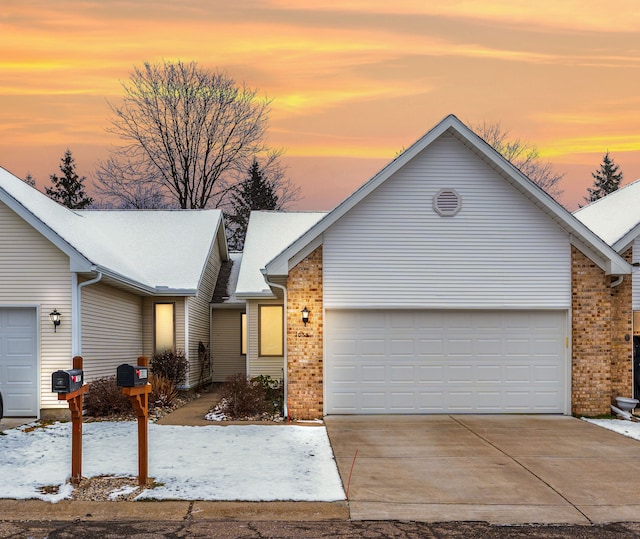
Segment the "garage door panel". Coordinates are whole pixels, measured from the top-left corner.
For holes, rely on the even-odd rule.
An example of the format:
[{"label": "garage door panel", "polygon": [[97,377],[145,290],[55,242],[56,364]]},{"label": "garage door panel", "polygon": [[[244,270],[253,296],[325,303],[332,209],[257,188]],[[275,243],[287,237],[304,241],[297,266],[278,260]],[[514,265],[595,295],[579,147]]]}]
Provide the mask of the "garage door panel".
[{"label": "garage door panel", "polygon": [[[337,410],[355,407],[357,413],[412,413],[533,412],[563,413],[567,393],[565,336],[566,312],[443,312],[415,311],[404,312],[328,311],[326,319],[326,413],[348,413]],[[338,406],[337,392],[355,394],[348,406]],[[347,333],[353,344],[347,348],[343,344]],[[413,403],[407,412],[409,399]],[[372,389],[377,383],[379,391]]]},{"label": "garage door panel", "polygon": [[9,416],[36,416],[38,407],[38,389],[36,308],[2,307],[0,311],[0,392],[2,392],[4,404],[4,415]]}]

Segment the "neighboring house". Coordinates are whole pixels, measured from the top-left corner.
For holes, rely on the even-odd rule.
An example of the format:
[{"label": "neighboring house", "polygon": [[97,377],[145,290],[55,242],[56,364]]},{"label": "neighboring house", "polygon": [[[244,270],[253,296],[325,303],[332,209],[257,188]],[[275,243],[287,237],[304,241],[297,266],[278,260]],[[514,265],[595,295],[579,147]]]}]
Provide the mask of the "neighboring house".
[{"label": "neighboring house", "polygon": [[[190,366],[186,388],[211,378],[210,365],[198,348],[210,346],[210,302],[221,265],[228,257],[221,212],[217,210],[197,211],[73,211],[61,206],[6,171],[0,169],[0,365],[0,390],[4,396],[5,416],[43,417],[59,415],[67,406],[51,390],[51,373],[57,370],[71,368],[73,355],[83,355],[86,381],[106,375],[114,375],[119,363],[134,363],[139,355],[151,356],[158,349],[180,349],[186,352]],[[55,310],[61,314],[61,324],[54,328],[49,316]]]},{"label": "neighboring house", "polygon": [[[630,396],[632,381],[631,342],[631,287],[619,279],[631,273],[631,264],[498,154],[456,118],[450,115],[328,214],[252,213],[234,297],[246,301],[247,373],[286,377],[288,413],[295,418],[319,418],[327,414],[527,413],[607,414],[613,396]],[[309,310],[308,324],[304,325],[300,313]]]},{"label": "neighboring house", "polygon": [[637,268],[640,264],[640,179],[574,212],[575,217],[587,226],[616,251],[635,266],[631,279],[623,277],[622,285],[631,283],[632,291],[633,331],[636,354],[634,365],[636,383],[635,392],[635,398],[640,397],[640,356],[637,352],[640,347],[640,275]]}]

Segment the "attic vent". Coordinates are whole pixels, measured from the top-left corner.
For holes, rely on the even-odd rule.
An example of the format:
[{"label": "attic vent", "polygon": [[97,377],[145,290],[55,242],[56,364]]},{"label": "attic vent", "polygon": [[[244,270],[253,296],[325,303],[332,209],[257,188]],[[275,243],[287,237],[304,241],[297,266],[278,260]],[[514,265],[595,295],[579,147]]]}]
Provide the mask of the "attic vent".
[{"label": "attic vent", "polygon": [[442,189],[433,197],[433,208],[440,216],[447,217],[456,215],[459,211],[461,207],[461,200],[459,195],[454,189]]}]

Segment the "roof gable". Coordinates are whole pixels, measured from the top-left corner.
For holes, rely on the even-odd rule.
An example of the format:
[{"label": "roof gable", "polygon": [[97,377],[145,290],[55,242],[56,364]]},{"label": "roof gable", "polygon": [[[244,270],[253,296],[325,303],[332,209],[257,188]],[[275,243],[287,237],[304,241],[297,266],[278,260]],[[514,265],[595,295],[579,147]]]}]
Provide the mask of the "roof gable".
[{"label": "roof gable", "polygon": [[624,260],[590,230],[576,219],[551,197],[523,174],[454,116],[450,114],[409,148],[363,185],[293,243],[274,258],[266,266],[267,275],[273,277],[287,275],[290,268],[294,266],[322,242],[322,234],[342,217],[417,156],[445,133],[453,136],[500,174],[508,182],[542,210],[571,236],[571,241],[586,254],[608,274],[628,274],[631,270],[629,264]]},{"label": "roof gable", "polygon": [[82,272],[99,271],[121,283],[147,293],[193,294],[197,291],[212,249],[217,245],[225,260],[227,256],[222,213],[218,210],[183,210],[165,211],[143,210],[72,210],[60,205],[5,170],[0,168],[0,200],[70,257],[70,271]]},{"label": "roof gable", "polygon": [[640,180],[636,181],[623,187],[592,203],[574,212],[574,216],[588,227],[604,241],[618,252],[622,252],[626,250],[640,233]]}]

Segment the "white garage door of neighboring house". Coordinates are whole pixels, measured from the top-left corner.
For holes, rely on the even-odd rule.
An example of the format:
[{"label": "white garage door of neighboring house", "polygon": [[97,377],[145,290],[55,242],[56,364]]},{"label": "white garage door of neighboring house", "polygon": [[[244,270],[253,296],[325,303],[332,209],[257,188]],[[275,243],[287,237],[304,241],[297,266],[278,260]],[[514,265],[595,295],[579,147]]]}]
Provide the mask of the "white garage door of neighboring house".
[{"label": "white garage door of neighboring house", "polygon": [[3,397],[4,411],[4,416],[29,417],[36,417],[38,412],[38,398],[37,383],[38,379],[37,364],[37,321],[35,308],[0,308],[0,391]]},{"label": "white garage door of neighboring house", "polygon": [[325,394],[327,414],[474,413],[565,413],[567,392],[567,312],[556,311],[335,311],[326,312]]}]

